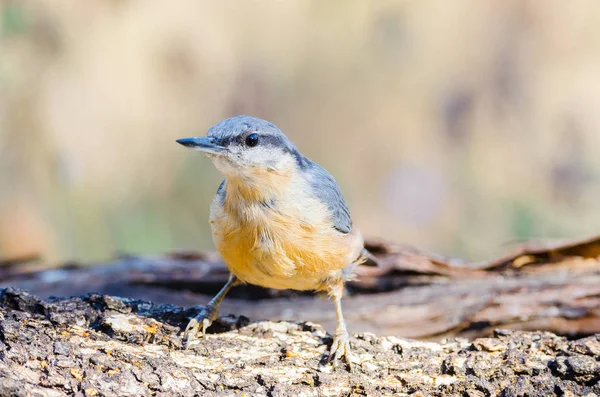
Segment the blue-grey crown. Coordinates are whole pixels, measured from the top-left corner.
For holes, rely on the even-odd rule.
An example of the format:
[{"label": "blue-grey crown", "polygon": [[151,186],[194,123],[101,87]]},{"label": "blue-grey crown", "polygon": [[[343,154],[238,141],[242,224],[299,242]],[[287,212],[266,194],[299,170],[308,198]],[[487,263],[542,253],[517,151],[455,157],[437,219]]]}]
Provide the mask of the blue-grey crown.
[{"label": "blue-grey crown", "polygon": [[250,133],[255,133],[259,134],[260,142],[265,145],[269,145],[283,149],[284,151],[292,153],[297,151],[296,147],[278,127],[271,123],[265,120],[249,116],[236,116],[224,120],[216,124],[210,128],[207,135],[215,140],[215,143],[224,146],[234,143],[242,143],[246,136]]}]

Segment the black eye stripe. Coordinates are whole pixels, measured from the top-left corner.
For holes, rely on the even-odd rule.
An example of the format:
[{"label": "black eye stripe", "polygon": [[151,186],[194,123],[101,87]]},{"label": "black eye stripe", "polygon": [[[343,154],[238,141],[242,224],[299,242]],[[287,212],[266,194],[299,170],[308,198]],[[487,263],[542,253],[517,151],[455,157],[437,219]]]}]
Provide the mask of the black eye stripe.
[{"label": "black eye stripe", "polygon": [[269,146],[282,149],[285,153],[290,151],[287,144],[286,143],[281,137],[272,135],[261,135],[260,138],[260,143],[262,147],[262,145]]},{"label": "black eye stripe", "polygon": [[246,145],[250,147],[253,147],[257,145],[259,141],[259,137],[258,134],[254,133],[253,133],[249,135],[248,135],[245,140]]},{"label": "black eye stripe", "polygon": [[227,146],[231,144],[243,145],[247,147],[252,147],[256,146],[278,148],[287,153],[292,153],[296,149],[283,137],[270,134],[264,134],[257,132],[246,131],[245,133],[227,139],[223,139],[220,141],[220,145]]}]

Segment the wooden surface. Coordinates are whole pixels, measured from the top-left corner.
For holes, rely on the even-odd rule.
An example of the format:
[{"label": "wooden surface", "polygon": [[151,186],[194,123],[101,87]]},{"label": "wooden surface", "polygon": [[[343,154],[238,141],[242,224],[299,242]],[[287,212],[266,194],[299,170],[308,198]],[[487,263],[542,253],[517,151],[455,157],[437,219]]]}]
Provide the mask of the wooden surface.
[{"label": "wooden surface", "polygon": [[[571,337],[580,337],[600,333],[600,238],[592,238],[584,241],[568,242],[536,242],[525,245],[512,254],[488,262],[472,263],[425,253],[413,248],[379,241],[368,241],[369,248],[377,257],[382,267],[360,267],[357,281],[348,284],[348,295],[343,300],[344,312],[351,332],[372,332],[379,334],[433,340],[451,336],[474,337],[490,336],[495,327],[528,330],[544,330]],[[204,305],[226,282],[227,270],[214,253],[176,253],[151,257],[122,257],[106,263],[81,266],[73,264],[50,270],[46,270],[43,263],[32,261],[15,261],[0,267],[0,285],[22,288],[40,297],[82,295],[93,292],[173,304],[186,307]],[[324,325],[330,332],[335,326],[335,316],[332,303],[326,299],[296,292],[268,290],[250,286],[242,286],[234,289],[223,302],[222,314],[243,315],[253,320],[311,321]]]},{"label": "wooden surface", "polygon": [[179,334],[194,310],[187,310],[171,305],[155,305],[148,302],[93,294],[80,297],[43,301],[23,291],[8,289],[0,292],[0,396],[17,396],[204,396],[463,396],[600,396],[600,335],[571,341],[550,333],[497,330],[492,338],[443,340],[439,343],[417,341],[394,337],[381,337],[367,333],[356,334],[350,342],[353,353],[354,372],[350,373],[344,365],[332,366],[324,362],[331,339],[321,326],[306,322],[251,322],[247,318],[231,316],[219,319],[206,340],[200,340],[187,350],[182,350]]}]

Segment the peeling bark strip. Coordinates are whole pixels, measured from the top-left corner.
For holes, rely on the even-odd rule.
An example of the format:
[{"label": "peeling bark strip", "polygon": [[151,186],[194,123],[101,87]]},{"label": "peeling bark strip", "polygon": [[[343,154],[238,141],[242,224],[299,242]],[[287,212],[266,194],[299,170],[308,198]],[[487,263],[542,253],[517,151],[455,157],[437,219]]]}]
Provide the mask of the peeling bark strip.
[{"label": "peeling bark strip", "polygon": [[187,351],[181,350],[178,334],[194,311],[170,305],[155,305],[149,302],[92,294],[80,297],[43,301],[23,291],[8,288],[0,293],[0,395],[29,396],[134,396],[169,395],[333,396],[343,395],[488,396],[600,396],[600,335],[572,341],[549,333],[497,330],[493,338],[481,338],[470,342],[465,339],[451,339],[437,343],[413,341],[392,337],[378,337],[369,333],[358,334],[350,341],[353,351],[360,361],[352,375],[341,367],[335,369],[320,365],[331,339],[320,326],[309,323],[274,322],[250,322],[245,318],[227,317],[219,319],[207,340],[202,340]]}]

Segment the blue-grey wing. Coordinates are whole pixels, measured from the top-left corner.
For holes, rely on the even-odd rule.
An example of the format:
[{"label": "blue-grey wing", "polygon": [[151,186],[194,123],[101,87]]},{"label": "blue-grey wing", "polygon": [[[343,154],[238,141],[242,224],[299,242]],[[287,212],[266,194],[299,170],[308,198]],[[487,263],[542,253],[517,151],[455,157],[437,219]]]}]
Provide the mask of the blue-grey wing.
[{"label": "blue-grey wing", "polygon": [[332,223],[334,228],[343,233],[349,233],[352,229],[352,220],[348,208],[337,183],[331,174],[317,164],[303,157],[301,163],[301,167],[307,174],[313,194],[328,207],[331,217]]}]

